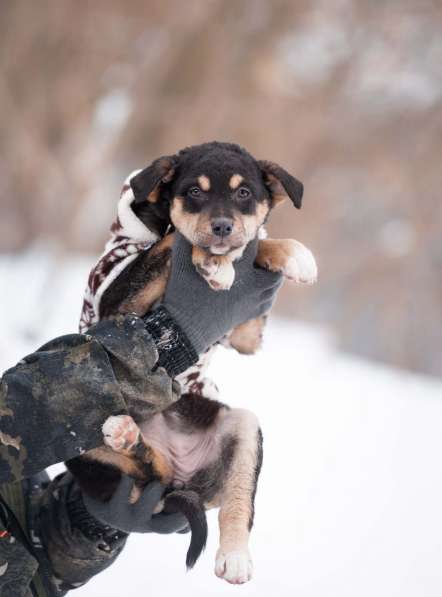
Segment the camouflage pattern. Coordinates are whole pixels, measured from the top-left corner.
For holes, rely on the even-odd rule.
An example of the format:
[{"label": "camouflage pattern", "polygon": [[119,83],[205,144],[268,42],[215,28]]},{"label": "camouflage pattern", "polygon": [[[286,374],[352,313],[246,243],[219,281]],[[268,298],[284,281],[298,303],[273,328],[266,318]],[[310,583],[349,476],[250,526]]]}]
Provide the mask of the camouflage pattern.
[{"label": "camouflage pattern", "polygon": [[145,417],[172,404],[179,396],[179,388],[161,367],[153,371],[159,355],[142,319],[135,316],[125,316],[112,321],[104,321],[92,327],[87,335],[73,334],[56,339],[45,345],[4,374],[0,386],[0,481],[13,482],[31,476],[52,464],[72,458],[102,444],[101,427],[108,416],[129,413],[135,418]]},{"label": "camouflage pattern", "polygon": [[121,552],[126,542],[127,534],[112,529],[108,534],[104,533],[88,536],[72,524],[70,513],[71,503],[81,502],[80,490],[69,473],[62,474],[51,482],[45,472],[16,484],[2,485],[2,493],[8,504],[13,510],[32,543],[36,557],[29,552],[24,545],[10,533],[0,538],[0,597],[15,597],[32,595],[58,597],[84,584],[91,578],[112,564]]},{"label": "camouflage pattern", "polygon": [[[6,372],[0,384],[0,492],[14,512],[39,553],[39,563],[15,537],[0,532],[0,597],[16,597],[32,595],[64,595],[66,591],[80,585],[112,563],[123,548],[125,537],[111,543],[89,537],[72,527],[68,510],[72,503],[81,500],[78,488],[70,475],[66,474],[49,483],[47,477],[38,473],[48,466],[74,457],[102,444],[101,426],[109,416],[125,413],[142,418],[167,407],[179,398],[179,387],[162,368],[156,368],[158,353],[143,321],[135,316],[121,317],[92,326],[87,335],[73,334],[53,340]],[[33,578],[33,590],[29,587]]]},{"label": "camouflage pattern", "polygon": [[[23,595],[34,595],[30,588],[30,583],[37,573],[38,563],[27,550],[25,546],[12,535],[7,532],[4,524],[0,522],[0,595],[3,597],[20,597]],[[3,486],[1,488],[3,497],[11,507],[12,502],[16,502],[15,512],[17,517],[21,523],[25,522],[22,516],[17,515],[20,509],[23,515],[25,511],[22,506],[25,502],[25,497],[21,487],[21,483],[16,484],[11,484],[7,487]]]}]

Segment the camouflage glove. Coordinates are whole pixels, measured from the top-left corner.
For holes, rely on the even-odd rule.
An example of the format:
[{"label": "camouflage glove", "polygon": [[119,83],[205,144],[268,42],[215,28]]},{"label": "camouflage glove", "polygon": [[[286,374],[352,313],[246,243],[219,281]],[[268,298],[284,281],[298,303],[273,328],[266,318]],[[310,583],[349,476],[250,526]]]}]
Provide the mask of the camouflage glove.
[{"label": "camouflage glove", "polygon": [[234,263],[235,271],[235,281],[229,291],[214,291],[196,270],[191,259],[192,246],[181,234],[175,232],[176,237],[172,252],[172,267],[163,302],[163,306],[184,332],[195,351],[200,354],[222,337],[235,326],[262,315],[270,310],[282,281],[282,275],[264,270],[254,265],[257,249],[258,240],[251,241],[246,248],[241,259]]},{"label": "camouflage glove", "polygon": [[83,502],[90,514],[100,522],[127,533],[135,532],[142,533],[154,533],[167,534],[177,532],[184,532],[188,530],[187,520],[181,513],[163,513],[153,514],[155,508],[164,495],[165,487],[160,483],[155,481],[147,485],[137,502],[133,505],[129,501],[130,494],[133,486],[133,479],[123,474],[119,485],[111,499],[107,502],[96,501],[83,493]]}]

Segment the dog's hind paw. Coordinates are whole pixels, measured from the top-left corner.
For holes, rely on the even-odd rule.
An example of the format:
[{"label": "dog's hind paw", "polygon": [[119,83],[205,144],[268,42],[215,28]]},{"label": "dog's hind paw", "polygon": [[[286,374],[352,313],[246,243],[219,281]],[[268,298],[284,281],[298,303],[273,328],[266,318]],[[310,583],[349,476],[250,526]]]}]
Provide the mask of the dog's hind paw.
[{"label": "dog's hind paw", "polygon": [[223,579],[232,584],[242,584],[251,580],[253,572],[253,564],[248,551],[246,550],[237,550],[224,553],[219,549],[216,556],[215,569],[216,576]]},{"label": "dog's hind paw", "polygon": [[291,255],[288,259],[283,269],[283,274],[288,278],[298,283],[313,284],[317,281],[318,271],[315,259],[311,251],[301,243],[297,241],[291,241],[292,245]]},{"label": "dog's hind paw", "polygon": [[138,427],[130,416],[126,415],[108,417],[102,427],[102,431],[104,436],[104,443],[113,450],[117,452],[128,451],[138,442],[140,432]]}]

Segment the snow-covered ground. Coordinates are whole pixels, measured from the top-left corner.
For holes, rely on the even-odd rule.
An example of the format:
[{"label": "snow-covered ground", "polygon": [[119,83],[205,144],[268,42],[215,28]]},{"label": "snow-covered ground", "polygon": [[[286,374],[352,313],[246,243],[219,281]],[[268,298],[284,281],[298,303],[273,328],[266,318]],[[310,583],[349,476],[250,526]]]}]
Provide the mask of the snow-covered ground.
[{"label": "snow-covered ground", "polygon": [[[260,417],[265,439],[264,465],[257,497],[257,513],[251,544],[256,576],[248,585],[232,587],[215,577],[212,570],[217,541],[216,513],[209,513],[210,535],[207,549],[193,571],[186,574],[184,560],[189,536],[133,535],[116,565],[74,593],[79,596],[133,597],[159,595],[201,596],[233,594],[287,597],[439,597],[442,590],[442,383],[339,354],[326,332],[293,321],[273,320],[268,327],[263,351],[255,357],[244,357],[221,349],[211,369],[226,403],[253,409]],[[1,257],[0,367],[4,369],[54,334],[74,331],[77,322],[82,289],[92,258],[48,260],[46,251],[36,251],[19,259]]]}]

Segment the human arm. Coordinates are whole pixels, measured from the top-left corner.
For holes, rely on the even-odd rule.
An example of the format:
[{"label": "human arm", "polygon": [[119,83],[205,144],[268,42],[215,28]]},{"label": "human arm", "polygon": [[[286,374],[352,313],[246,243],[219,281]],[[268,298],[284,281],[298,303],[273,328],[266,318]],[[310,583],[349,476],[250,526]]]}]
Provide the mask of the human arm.
[{"label": "human arm", "polygon": [[[179,388],[163,368],[157,368],[158,351],[144,321],[134,316],[127,316],[96,324],[87,335],[76,334],[60,337],[45,345],[4,374],[0,386],[0,482],[16,481],[30,476],[52,464],[69,459],[102,444],[102,425],[108,416],[141,411],[144,416],[167,407],[179,397]],[[177,348],[183,360],[186,354],[191,365],[198,356],[186,352],[186,347]]]},{"label": "human arm", "polygon": [[139,419],[166,408],[179,397],[179,388],[172,378],[196,362],[199,354],[233,327],[268,311],[281,281],[281,275],[254,268],[253,263],[256,252],[256,243],[247,247],[244,257],[236,264],[237,274],[234,285],[229,291],[214,292],[196,272],[190,260],[190,245],[179,234],[173,249],[172,268],[163,305],[143,319],[132,315],[102,322],[92,327],[86,335],[74,334],[60,337],[45,345],[5,373],[0,383],[0,482],[19,481],[59,461],[68,460],[102,444],[102,424],[110,416],[126,413]]},{"label": "human arm", "polygon": [[69,472],[57,477],[44,488],[35,502],[34,534],[38,536],[42,546],[41,555],[41,562],[51,583],[64,590],[70,590],[85,583],[113,563],[123,549],[129,532],[151,532],[170,533],[184,530],[188,524],[182,514],[153,514],[154,509],[163,495],[164,489],[159,483],[148,484],[136,504],[129,504],[129,494],[134,481],[124,476],[112,499],[105,504],[93,503],[94,513],[99,517],[105,516],[106,522],[101,521],[91,515],[84,505],[84,498]]}]

